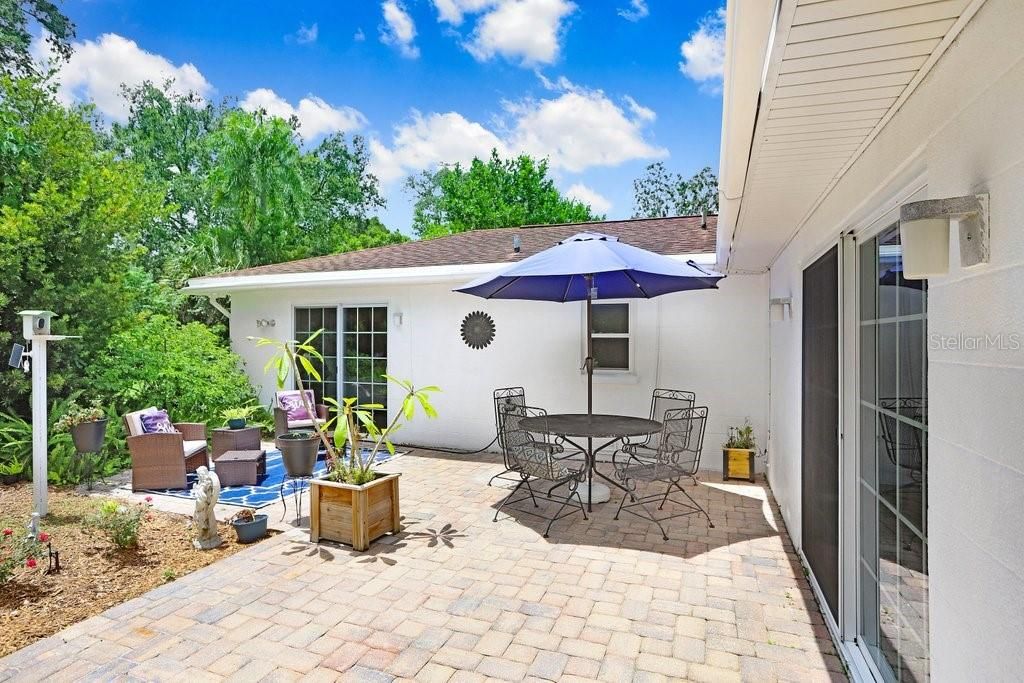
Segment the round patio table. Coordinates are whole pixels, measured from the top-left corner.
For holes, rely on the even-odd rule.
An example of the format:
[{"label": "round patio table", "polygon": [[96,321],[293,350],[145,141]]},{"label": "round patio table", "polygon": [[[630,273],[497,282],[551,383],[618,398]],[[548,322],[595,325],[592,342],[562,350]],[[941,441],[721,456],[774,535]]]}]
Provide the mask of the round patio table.
[{"label": "round patio table", "polygon": [[[547,433],[556,435],[584,453],[586,457],[587,479],[587,498],[588,510],[592,510],[592,504],[594,499],[593,478],[594,473],[609,483],[628,493],[627,489],[596,469],[596,454],[630,436],[642,436],[659,432],[663,426],[661,422],[646,418],[605,414],[548,414],[550,415],[525,418],[521,421],[521,426],[528,431],[536,433]],[[593,439],[608,439],[608,442],[595,449],[593,445]],[[573,438],[588,440],[586,446],[575,442]],[[606,502],[607,498],[598,502]]]}]

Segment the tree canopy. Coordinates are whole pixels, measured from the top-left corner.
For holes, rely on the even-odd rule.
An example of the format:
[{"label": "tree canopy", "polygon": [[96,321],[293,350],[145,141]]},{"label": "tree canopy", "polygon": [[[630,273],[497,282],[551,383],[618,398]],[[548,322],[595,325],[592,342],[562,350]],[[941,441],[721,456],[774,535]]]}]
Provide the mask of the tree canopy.
[{"label": "tree canopy", "polygon": [[432,237],[480,229],[602,220],[603,216],[594,214],[588,204],[562,196],[548,175],[547,160],[535,160],[525,154],[503,160],[495,149],[487,161],[475,157],[467,169],[457,163],[407,178],[406,185],[415,197],[413,228],[420,237]]},{"label": "tree canopy", "polygon": [[696,215],[705,210],[710,213],[718,213],[718,179],[710,167],[705,167],[688,179],[681,174],[668,171],[663,162],[655,162],[646,168],[644,175],[634,181],[634,217],[664,217],[672,215]]},{"label": "tree canopy", "polygon": [[21,76],[35,74],[39,71],[30,50],[32,40],[31,23],[37,24],[42,30],[44,39],[56,56],[63,59],[70,57],[72,50],[70,42],[75,34],[74,24],[61,12],[55,3],[47,0],[0,0],[0,73],[10,76]]}]

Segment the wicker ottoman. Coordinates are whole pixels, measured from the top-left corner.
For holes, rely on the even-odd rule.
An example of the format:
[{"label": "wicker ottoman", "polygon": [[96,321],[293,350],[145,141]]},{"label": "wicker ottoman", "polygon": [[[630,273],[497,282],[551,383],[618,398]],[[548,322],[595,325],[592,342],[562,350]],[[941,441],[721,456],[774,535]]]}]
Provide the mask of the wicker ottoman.
[{"label": "wicker ottoman", "polygon": [[215,470],[222,486],[236,486],[240,485],[253,486],[257,485],[259,477],[264,475],[266,470],[266,461],[265,450],[231,450],[222,454],[215,462]]},{"label": "wicker ottoman", "polygon": [[215,463],[223,453],[233,450],[261,450],[261,430],[258,426],[239,429],[218,428],[212,429],[212,459]]}]

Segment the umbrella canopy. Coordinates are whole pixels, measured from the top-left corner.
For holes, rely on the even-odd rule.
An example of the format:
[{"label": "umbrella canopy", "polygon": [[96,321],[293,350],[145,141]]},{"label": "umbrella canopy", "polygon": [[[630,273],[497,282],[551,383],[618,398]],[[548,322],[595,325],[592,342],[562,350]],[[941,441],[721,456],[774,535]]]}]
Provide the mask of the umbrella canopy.
[{"label": "umbrella canopy", "polygon": [[566,302],[588,300],[588,279],[592,279],[591,299],[651,298],[677,291],[715,288],[724,275],[704,268],[691,261],[684,262],[620,242],[616,237],[593,232],[582,232],[491,275],[487,275],[455,290],[485,298]]}]

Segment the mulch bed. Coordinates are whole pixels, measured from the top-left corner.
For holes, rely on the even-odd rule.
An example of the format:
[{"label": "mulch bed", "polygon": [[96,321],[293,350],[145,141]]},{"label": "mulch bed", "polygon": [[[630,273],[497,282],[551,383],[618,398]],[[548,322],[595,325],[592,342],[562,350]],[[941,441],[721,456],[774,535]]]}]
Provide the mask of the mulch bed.
[{"label": "mulch bed", "polygon": [[[151,510],[152,518],[142,522],[137,550],[117,549],[103,531],[91,526],[88,521],[103,499],[78,494],[73,491],[50,488],[49,513],[42,521],[41,530],[51,534],[53,549],[59,551],[61,572],[45,575],[46,559],[40,560],[40,569],[19,569],[9,582],[0,586],[0,658],[111,607],[136,597],[173,579],[208,565],[243,549],[236,541],[233,529],[227,524],[220,524],[220,534],[225,543],[215,550],[200,551],[193,548],[189,517]],[[21,534],[33,509],[31,483],[0,486],[0,529],[9,527]]]}]

